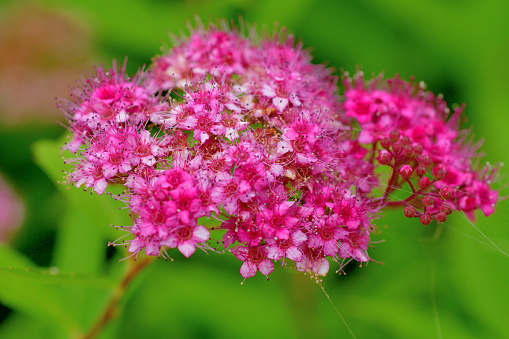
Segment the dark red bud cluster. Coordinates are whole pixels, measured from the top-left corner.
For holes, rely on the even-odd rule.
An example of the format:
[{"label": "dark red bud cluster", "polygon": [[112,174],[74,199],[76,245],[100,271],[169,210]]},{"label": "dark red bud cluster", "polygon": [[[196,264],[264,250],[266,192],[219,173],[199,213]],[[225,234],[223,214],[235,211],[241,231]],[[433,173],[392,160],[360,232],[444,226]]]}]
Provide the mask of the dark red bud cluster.
[{"label": "dark red bud cluster", "polygon": [[404,165],[400,168],[399,172],[402,178],[406,180],[410,177],[413,172],[412,167],[408,165]]},{"label": "dark red bud cluster", "polygon": [[446,169],[445,166],[441,165],[437,165],[439,166],[435,166],[432,170],[432,174],[435,179],[440,180],[444,177],[446,173]]},{"label": "dark red bud cluster", "polygon": [[417,156],[421,155],[423,151],[423,149],[422,145],[418,144],[417,144],[413,146],[413,153]]},{"label": "dark red bud cluster", "polygon": [[452,198],[454,191],[455,190],[449,187],[445,187],[440,190],[440,194],[444,199],[448,200],[452,199]]},{"label": "dark red bud cluster", "polygon": [[424,189],[428,188],[429,187],[431,183],[428,177],[427,177],[424,176],[419,179],[418,184],[419,188]]},{"label": "dark red bud cluster", "polygon": [[402,145],[398,143],[394,143],[392,146],[392,148],[395,153],[399,153],[401,151],[403,146]]},{"label": "dark red bud cluster", "polygon": [[441,211],[439,212],[435,215],[435,217],[438,223],[439,222],[445,222],[447,218],[447,217],[446,213],[445,213]]},{"label": "dark red bud cluster", "polygon": [[415,208],[411,206],[406,206],[404,209],[404,215],[409,218],[411,218],[415,216],[417,212]]},{"label": "dark red bud cluster", "polygon": [[387,149],[389,149],[391,147],[391,143],[390,139],[387,138],[383,138],[380,142],[382,148]]},{"label": "dark red bud cluster", "polygon": [[422,216],[421,214],[420,221],[422,225],[426,225],[430,224],[432,220],[431,216],[427,214],[423,214]]},{"label": "dark red bud cluster", "polygon": [[411,139],[407,136],[402,136],[400,140],[400,143],[405,146],[410,145],[411,141]]},{"label": "dark red bud cluster", "polygon": [[452,213],[452,209],[450,205],[447,203],[443,203],[440,208],[440,211],[445,213],[446,215],[450,215]]},{"label": "dark red bud cluster", "polygon": [[398,130],[394,130],[390,132],[389,137],[390,141],[394,144],[398,142],[400,138],[400,132]]},{"label": "dark red bud cluster", "polygon": [[389,164],[391,162],[392,158],[391,154],[387,151],[381,150],[383,151],[380,151],[378,156],[377,159],[380,164],[385,165]]},{"label": "dark red bud cluster", "polygon": [[429,196],[425,196],[422,200],[423,205],[427,207],[432,206],[434,204],[434,200],[433,198]]},{"label": "dark red bud cluster", "polygon": [[419,159],[420,160],[418,160],[421,165],[426,166],[430,165],[431,163],[431,159],[428,155],[424,154],[426,155],[422,155]]},{"label": "dark red bud cluster", "polygon": [[423,165],[418,165],[415,170],[416,174],[421,177],[426,174],[427,171],[425,166]]},{"label": "dark red bud cluster", "polygon": [[412,147],[408,145],[407,145],[403,147],[402,152],[405,157],[410,157],[414,155],[414,152]]}]

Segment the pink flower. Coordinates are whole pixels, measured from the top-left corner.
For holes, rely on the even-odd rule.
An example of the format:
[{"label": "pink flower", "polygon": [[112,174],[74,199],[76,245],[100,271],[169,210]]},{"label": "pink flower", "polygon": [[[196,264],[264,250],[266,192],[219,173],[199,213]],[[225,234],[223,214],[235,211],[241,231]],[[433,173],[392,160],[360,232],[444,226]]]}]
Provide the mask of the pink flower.
[{"label": "pink flower", "polygon": [[283,240],[273,240],[269,241],[268,252],[267,256],[269,259],[278,260],[284,257],[286,257],[296,262],[301,261],[303,255],[301,251],[298,247],[304,243],[307,239],[307,237],[304,233],[299,230],[295,230],[297,231],[292,232],[288,238]]},{"label": "pink flower", "polygon": [[209,240],[210,232],[203,226],[199,225],[195,226],[189,225],[185,225],[178,228],[175,233],[171,235],[165,240],[161,241],[161,245],[168,246],[169,248],[173,248],[178,247],[179,251],[188,259],[195,251],[196,247],[199,243],[203,243]]},{"label": "pink flower", "polygon": [[266,247],[262,246],[253,246],[249,247],[237,247],[230,250],[239,260],[243,261],[240,271],[242,277],[247,278],[255,276],[257,271],[259,271],[264,275],[268,276],[272,272],[274,268],[274,264],[271,260],[267,258],[267,251]]},{"label": "pink flower", "polygon": [[343,77],[344,96],[339,98],[336,79],[329,68],[311,63],[311,55],[289,35],[260,38],[256,43],[237,32],[199,24],[192,33],[155,60],[148,73],[141,69],[132,79],[116,63],[110,71],[100,67],[74,91],[73,102],[61,102],[74,138],[66,147],[76,155],[66,162],[74,165],[67,180],[103,195],[109,183],[123,184],[124,193],[113,197],[126,203],[134,220],[130,232],[133,238],[117,245],[127,245],[136,256],[143,248],[147,255],[167,256],[166,248],[177,248],[187,258],[197,249],[217,250],[207,245],[211,232],[199,224],[198,217],[218,220],[223,231],[222,245],[243,262],[240,271],[243,278],[272,273],[276,260],[295,262],[297,270],[325,276],[330,267],[328,259],[365,262],[371,260],[367,252],[374,221],[385,207],[402,207],[407,218],[419,218],[422,224],[445,221],[454,210],[460,210],[472,218],[478,208],[487,216],[494,212],[499,194],[490,186],[498,170],[490,167],[478,169],[477,144],[472,144],[466,133],[458,129],[463,107],[450,111],[445,101],[412,81],[406,82],[397,77],[385,80],[381,76],[365,82],[362,72]]}]

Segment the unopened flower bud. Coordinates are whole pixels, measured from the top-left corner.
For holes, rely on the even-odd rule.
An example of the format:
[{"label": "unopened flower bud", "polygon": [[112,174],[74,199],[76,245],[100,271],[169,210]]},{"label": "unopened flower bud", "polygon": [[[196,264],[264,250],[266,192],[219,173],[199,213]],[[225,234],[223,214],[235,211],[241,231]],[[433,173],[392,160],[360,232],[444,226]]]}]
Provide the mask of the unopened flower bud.
[{"label": "unopened flower bud", "polygon": [[448,187],[445,187],[440,190],[440,194],[444,199],[449,200],[451,199],[454,191],[452,188]]},{"label": "unopened flower bud", "polygon": [[421,155],[423,151],[423,149],[422,145],[418,144],[417,144],[413,146],[413,151],[414,155]]},{"label": "unopened flower bud", "polygon": [[404,209],[404,215],[409,218],[411,218],[415,216],[416,212],[417,212],[415,208],[411,206],[406,206]]},{"label": "unopened flower bud", "polygon": [[401,137],[400,142],[402,145],[406,145],[405,146],[410,144],[411,143],[411,139],[407,136],[405,135]]},{"label": "unopened flower bud", "polygon": [[411,157],[413,154],[413,149],[412,147],[407,145],[408,146],[404,146],[402,150],[403,155],[407,157]]},{"label": "unopened flower bud", "polygon": [[384,150],[380,151],[378,156],[377,159],[378,160],[380,164],[385,165],[389,164],[391,162],[392,158],[391,154],[387,151]]},{"label": "unopened flower bud", "polygon": [[420,221],[422,225],[426,225],[430,224],[432,220],[430,216],[427,214],[423,214],[422,216],[421,214]]},{"label": "unopened flower bud", "polygon": [[433,205],[434,204],[434,200],[433,198],[429,196],[425,196],[422,200],[423,205],[428,207]]},{"label": "unopened flower bud", "polygon": [[387,138],[383,138],[380,142],[381,147],[385,149],[389,149],[391,145],[391,141]]},{"label": "unopened flower bud", "polygon": [[395,153],[399,153],[401,151],[402,147],[402,145],[398,143],[396,143],[392,145],[392,148]]},{"label": "unopened flower bud", "polygon": [[432,170],[432,174],[434,178],[438,180],[442,179],[445,175],[446,174],[446,170],[445,166],[441,165],[437,165],[439,166],[435,166]]},{"label": "unopened flower bud", "polygon": [[389,137],[390,141],[393,143],[397,143],[399,141],[400,137],[400,132],[398,130],[394,130],[390,132]]},{"label": "unopened flower bud", "polygon": [[428,188],[430,185],[430,181],[428,177],[424,177],[424,176],[419,179],[418,184],[419,188],[424,189]]},{"label": "unopened flower bud", "polygon": [[400,168],[399,172],[402,178],[406,180],[410,177],[413,171],[410,165],[404,165]]},{"label": "unopened flower bud", "polygon": [[441,211],[442,212],[438,212],[435,216],[435,217],[438,223],[439,222],[445,222],[447,218],[447,217],[446,213],[445,213]]},{"label": "unopened flower bud", "polygon": [[448,215],[452,213],[452,209],[450,205],[447,203],[443,203],[440,208],[440,211],[444,212],[447,216]]},{"label": "unopened flower bud", "polygon": [[426,174],[427,170],[426,172],[426,167],[424,165],[420,165],[418,166],[417,166],[415,170],[418,176],[422,176],[421,177]]},{"label": "unopened flower bud", "polygon": [[419,159],[419,163],[422,165],[427,166],[430,164],[431,164],[431,159],[428,155],[424,154],[426,155],[422,155]]}]

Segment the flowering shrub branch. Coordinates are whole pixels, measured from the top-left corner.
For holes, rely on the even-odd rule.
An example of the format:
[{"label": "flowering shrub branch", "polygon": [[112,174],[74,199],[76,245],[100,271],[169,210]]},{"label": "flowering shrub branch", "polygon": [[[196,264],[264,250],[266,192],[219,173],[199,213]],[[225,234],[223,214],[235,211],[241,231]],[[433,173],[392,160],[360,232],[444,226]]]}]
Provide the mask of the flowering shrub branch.
[{"label": "flowering shrub branch", "polygon": [[[497,172],[496,168],[478,166],[478,144],[472,144],[466,131],[458,130],[464,106],[451,112],[442,97],[425,90],[422,85],[404,81],[397,77],[385,80],[380,77],[365,81],[362,72],[342,76],[344,98],[338,95],[337,79],[327,67],[311,64],[311,56],[285,32],[262,38],[248,38],[234,29],[199,26],[164,54],[155,58],[148,70],[141,68],[133,78],[126,75],[125,64],[108,69],[100,66],[73,91],[73,102],[61,101],[60,106],[67,118],[73,139],[64,147],[76,155],[67,161],[75,165],[68,175],[68,182],[103,195],[110,184],[122,184],[125,188],[124,194],[112,197],[124,201],[133,218],[133,225],[123,227],[131,236],[131,240],[119,240],[112,244],[127,246],[135,258],[143,250],[147,255],[169,258],[168,249],[176,248],[187,258],[197,250],[217,250],[209,245],[210,231],[224,230],[222,245],[242,262],[240,273],[246,279],[259,272],[267,276],[274,270],[274,261],[294,262],[297,270],[323,275],[329,271],[329,257],[342,267],[351,260],[372,261],[367,251],[375,219],[386,208],[401,207],[406,218],[419,218],[423,226],[433,221],[444,222],[452,212],[465,212],[471,219],[478,208],[486,215],[493,213],[499,194],[490,187]],[[201,223],[204,217],[220,221],[219,227],[210,230]],[[392,193],[408,186],[408,197],[397,200]],[[390,175],[383,175],[384,168],[390,168]]]}]

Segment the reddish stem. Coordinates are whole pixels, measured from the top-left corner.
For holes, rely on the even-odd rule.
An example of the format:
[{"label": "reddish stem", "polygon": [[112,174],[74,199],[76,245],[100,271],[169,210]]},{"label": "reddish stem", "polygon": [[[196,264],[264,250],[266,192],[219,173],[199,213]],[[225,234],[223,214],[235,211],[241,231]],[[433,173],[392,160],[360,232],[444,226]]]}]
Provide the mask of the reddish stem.
[{"label": "reddish stem", "polygon": [[123,278],[120,283],[115,290],[105,310],[101,316],[87,334],[86,334],[81,338],[86,339],[92,339],[98,336],[101,331],[117,314],[117,306],[129,284],[139,273],[153,261],[154,257],[147,257],[141,260],[134,260],[130,262],[131,264],[126,274]]}]

